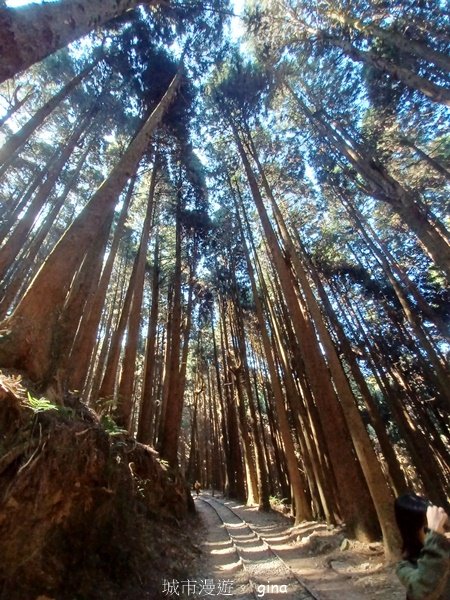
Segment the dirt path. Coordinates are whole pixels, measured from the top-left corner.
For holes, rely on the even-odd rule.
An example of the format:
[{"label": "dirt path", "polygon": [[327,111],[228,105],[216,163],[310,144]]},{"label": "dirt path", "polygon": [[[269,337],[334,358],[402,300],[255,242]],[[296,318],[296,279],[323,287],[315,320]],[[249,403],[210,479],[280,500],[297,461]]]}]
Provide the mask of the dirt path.
[{"label": "dirt path", "polygon": [[[276,600],[311,600],[404,600],[405,593],[396,578],[392,567],[384,567],[381,544],[365,545],[347,541],[343,532],[338,529],[328,530],[323,523],[306,523],[294,528],[291,520],[279,513],[262,513],[255,509],[202,491],[195,501],[203,529],[200,543],[202,554],[196,566],[196,588],[184,589],[185,597],[230,598],[237,600],[251,600],[258,597]],[[224,507],[229,507],[261,537],[260,541],[232,514]],[[288,569],[266,550],[263,541],[267,542],[283,560]],[[296,574],[307,586],[306,591],[300,591],[292,573]],[[225,523],[221,519],[208,502],[215,505]],[[223,506],[217,505],[218,500]]]}]

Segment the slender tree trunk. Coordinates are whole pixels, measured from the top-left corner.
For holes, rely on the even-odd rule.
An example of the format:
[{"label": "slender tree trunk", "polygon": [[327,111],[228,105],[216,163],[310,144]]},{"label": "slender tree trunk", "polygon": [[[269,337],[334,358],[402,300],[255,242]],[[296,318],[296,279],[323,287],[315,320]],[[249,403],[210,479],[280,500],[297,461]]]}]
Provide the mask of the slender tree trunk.
[{"label": "slender tree trunk", "polygon": [[224,300],[221,298],[221,317],[220,321],[221,349],[223,372],[225,376],[224,387],[225,403],[226,409],[228,449],[229,465],[228,473],[229,477],[228,485],[229,483],[228,493],[230,497],[245,501],[246,496],[244,480],[245,480],[244,474],[238,422],[236,407],[234,402],[231,375],[228,365],[228,355],[225,349],[225,338],[224,325],[225,313]]},{"label": "slender tree trunk", "polygon": [[120,317],[116,328],[113,333],[109,350],[104,374],[99,391],[99,398],[109,401],[114,399],[119,368],[120,358],[122,350],[122,344],[128,322],[133,296],[135,290],[139,259],[139,253],[137,253],[134,260],[132,272],[129,280],[127,289],[120,313]]},{"label": "slender tree trunk", "polygon": [[[260,391],[258,383],[257,371],[255,367],[252,371],[252,382],[254,393],[253,393],[255,400],[257,419],[257,424],[262,446],[264,463],[265,465],[265,472],[267,476],[267,486],[269,497],[269,508],[270,506],[270,496],[275,496],[275,490],[273,472],[271,461],[265,421],[262,411],[261,403],[259,395]],[[257,361],[255,346],[255,342],[253,339],[252,344],[252,363],[256,365]]]},{"label": "slender tree trunk", "polygon": [[165,408],[164,421],[159,442],[161,456],[168,461],[172,467],[176,467],[178,463],[178,447],[182,413],[183,399],[179,394],[180,360],[182,314],[182,267],[181,244],[181,198],[178,197],[176,220],[175,265],[171,327],[170,354],[168,363],[167,380],[167,391],[168,401]]},{"label": "slender tree trunk", "polygon": [[272,347],[268,336],[261,303],[258,294],[253,270],[246,245],[245,238],[242,238],[242,242],[247,261],[247,266],[251,282],[253,294],[261,336],[271,380],[278,420],[285,453],[290,482],[292,487],[295,506],[295,515],[296,523],[312,518],[310,507],[306,501],[305,490],[305,483],[300,473],[285,407],[283,394],[277,372],[274,359]]},{"label": "slender tree trunk", "polygon": [[[307,408],[304,404],[295,383],[290,363],[286,353],[278,323],[272,307],[267,303],[271,319],[271,326],[274,333],[274,339],[284,374],[284,378],[288,400],[293,412],[298,420],[305,435],[305,445],[311,459],[311,465],[321,504],[323,508],[327,522],[336,524],[341,522],[336,498],[337,498],[336,490],[333,489],[333,479],[330,475],[329,470],[324,468],[324,461],[320,459],[319,453],[323,456],[326,452],[326,448],[317,442],[317,433],[315,433],[315,424],[308,414]],[[267,290],[261,276],[260,282],[266,295]]]},{"label": "slender tree trunk", "polygon": [[138,254],[133,296],[129,314],[127,336],[121,376],[118,391],[118,400],[116,412],[118,424],[130,431],[133,400],[133,389],[135,377],[135,367],[138,345],[145,274],[148,247],[148,243],[154,215],[156,181],[158,169],[158,162],[156,158],[151,177],[146,216],[144,222]]},{"label": "slender tree trunk", "polygon": [[[86,379],[83,389],[83,400],[100,410],[97,412],[101,412],[106,404],[99,397],[99,391],[104,375],[106,365],[106,361],[111,343],[111,339],[110,332],[116,328],[118,319],[116,313],[115,307],[122,304],[125,293],[125,288],[128,280],[126,274],[130,261],[128,256],[124,255],[118,268],[118,276],[114,286],[111,302],[105,308],[103,322],[101,328],[104,332],[104,336],[97,343],[93,353],[92,359],[89,363]],[[109,413],[112,413],[112,406],[108,399]]]},{"label": "slender tree trunk", "polygon": [[[314,400],[313,393],[307,376],[303,358],[297,341],[294,332],[278,281],[274,278],[273,282],[278,300],[278,311],[270,303],[266,303],[268,308],[275,337],[279,347],[280,356],[285,357],[284,348],[289,349],[289,363],[287,358],[283,359],[289,364],[287,370],[291,371],[293,376],[297,393],[301,395],[306,411],[306,417],[312,437],[313,446],[320,451],[315,452],[319,469],[323,476],[324,485],[327,501],[334,504],[336,514],[345,514],[345,508],[341,511],[339,502],[340,496],[335,475],[333,469],[333,461],[328,449],[330,436],[326,436],[324,431],[328,426],[328,422],[323,426],[323,412],[319,411]],[[260,281],[265,294],[267,294],[267,283],[260,269]],[[295,396],[292,396],[291,401],[295,401]],[[296,407],[301,413],[301,407]],[[343,522],[340,517],[337,522]]]},{"label": "slender tree trunk", "polygon": [[6,112],[0,119],[0,128],[9,120],[11,116],[15,114],[35,93],[35,89],[32,90],[25,94],[21,100],[17,100],[16,96],[18,92],[17,88],[14,96],[16,100],[15,102]]},{"label": "slender tree trunk", "polygon": [[332,339],[323,319],[320,308],[314,295],[285,223],[284,219],[279,209],[253,146],[255,160],[262,178],[265,190],[270,202],[280,228],[287,253],[293,265],[306,302],[307,309],[311,315],[328,360],[329,367],[336,387],[355,449],[377,512],[384,539],[386,552],[389,558],[397,557],[400,545],[393,510],[393,497],[387,485],[379,463],[358,409],[353,393],[338,356]]},{"label": "slender tree trunk", "polygon": [[189,267],[188,292],[188,296],[185,313],[184,323],[182,329],[183,330],[181,356],[181,361],[179,373],[179,382],[177,387],[178,401],[182,406],[186,385],[186,378],[189,350],[189,343],[191,332],[194,301],[194,288],[196,271],[198,259],[198,240],[195,233],[194,234],[193,247],[190,266]]},{"label": "slender tree trunk", "polygon": [[217,348],[216,336],[213,318],[211,321],[211,335],[213,343],[213,352],[214,360],[215,378],[217,389],[217,395],[220,406],[220,428],[222,439],[223,450],[225,457],[225,473],[223,491],[229,493],[230,491],[230,481],[233,481],[232,461],[231,461],[229,441],[227,426],[225,405],[219,365],[219,358]]},{"label": "slender tree trunk", "polygon": [[417,153],[419,157],[429,164],[435,171],[444,177],[448,180],[450,180],[450,171],[444,166],[435,158],[431,156],[416,145],[413,141],[406,138],[402,137],[400,141],[407,146]]},{"label": "slender tree trunk", "polygon": [[154,394],[155,358],[156,338],[157,332],[159,305],[160,271],[159,259],[159,238],[156,237],[154,254],[152,284],[151,307],[146,338],[147,342],[144,370],[144,376],[142,389],[141,408],[138,424],[137,440],[142,443],[147,444],[151,444],[153,439],[154,423],[154,405],[155,399]]},{"label": "slender tree trunk", "polygon": [[387,29],[383,28],[372,23],[363,23],[359,20],[346,15],[342,17],[339,14],[339,20],[350,26],[354,29],[363,33],[367,37],[368,35],[376,37],[406,53],[412,56],[422,59],[435,65],[444,71],[450,74],[450,58],[445,54],[435,50],[423,41],[412,38],[398,32],[391,28]]},{"label": "slender tree trunk", "polygon": [[360,50],[353,45],[346,39],[333,36],[325,32],[321,32],[319,39],[325,43],[342,49],[346,55],[355,61],[370,65],[383,72],[387,73],[404,84],[411,89],[421,92],[431,100],[435,102],[450,106],[450,90],[436,84],[425,78],[418,75],[409,69],[398,64],[387,60],[371,51],[366,51]]},{"label": "slender tree trunk", "polygon": [[73,282],[59,320],[57,346],[59,350],[58,356],[53,358],[52,365],[49,371],[64,388],[68,389],[68,374],[71,370],[69,357],[85,308],[90,296],[94,293],[100,277],[105,249],[107,244],[111,222],[107,222],[98,236],[94,244],[86,256]]},{"label": "slender tree trunk", "polygon": [[11,235],[0,250],[0,279],[4,278],[4,276],[27,239],[37,217],[48,199],[50,193],[72,153],[80,137],[85,130],[92,115],[90,114],[85,118],[75,128],[61,152],[57,160],[51,165],[44,182],[40,187],[29,206],[26,212],[21,218]]},{"label": "slender tree trunk", "polygon": [[171,280],[169,283],[167,292],[165,337],[164,358],[161,373],[161,394],[157,396],[161,398],[160,407],[158,418],[158,433],[157,437],[159,449],[161,442],[163,436],[163,432],[167,407],[169,400],[169,379],[168,375],[171,357],[172,326],[173,320],[173,305],[174,287],[173,274]]},{"label": "slender tree trunk", "polygon": [[[236,307],[239,311],[238,330],[236,333],[239,345],[239,351],[245,373],[247,394],[250,413],[250,425],[253,433],[253,437],[257,469],[259,502],[259,510],[270,510],[270,505],[266,466],[264,460],[263,450],[257,427],[257,422],[253,396],[249,375],[249,370],[245,342],[243,338],[244,325],[240,307]],[[253,296],[257,294],[255,278],[253,274],[251,262],[243,231],[242,224],[239,217],[239,208],[235,197],[235,207],[242,240],[242,244],[252,284]],[[237,284],[234,277],[234,270],[232,269],[234,286],[237,288]],[[235,303],[239,299],[235,297]]]},{"label": "slender tree trunk", "polygon": [[237,409],[239,420],[239,426],[242,443],[243,457],[245,466],[247,483],[247,504],[252,505],[259,504],[257,476],[254,454],[252,450],[251,439],[246,412],[241,373],[242,366],[239,362],[239,366],[234,365],[230,367],[233,375],[234,383],[234,388],[237,398]]},{"label": "slender tree trunk", "polygon": [[191,413],[191,426],[190,437],[189,452],[188,465],[186,471],[186,478],[188,482],[194,482],[200,479],[199,469],[200,459],[199,461],[198,440],[198,403],[200,391],[194,390],[193,397],[194,395],[193,406]]},{"label": "slender tree trunk", "polygon": [[405,477],[399,463],[390,439],[386,431],[385,425],[382,420],[379,411],[367,385],[366,381],[360,369],[355,357],[349,341],[345,335],[344,331],[336,316],[322,283],[316,272],[314,267],[307,256],[303,245],[301,245],[301,251],[304,258],[308,263],[309,267],[309,271],[314,281],[322,302],[325,308],[328,317],[335,330],[342,351],[345,355],[350,367],[353,376],[357,384],[366,407],[386,461],[388,473],[391,482],[392,488],[397,496],[406,492],[408,487]]},{"label": "slender tree trunk", "polygon": [[363,326],[363,321],[358,309],[353,309],[347,298],[347,309],[354,317],[367,349],[370,365],[380,387],[383,392],[398,428],[412,459],[412,463],[415,467],[426,488],[426,495],[438,504],[445,503],[443,490],[438,475],[440,468],[435,462],[434,457],[429,445],[412,420],[411,413],[408,409],[408,393],[405,387],[405,381],[399,375],[398,371],[394,369],[389,359],[385,359],[386,351],[372,340]]},{"label": "slender tree trunk", "polygon": [[390,272],[394,274],[404,287],[403,295],[410,293],[423,315],[433,323],[438,329],[440,334],[445,337],[450,341],[450,335],[448,330],[448,326],[435,312],[425,299],[415,283],[411,280],[406,272],[401,268],[384,243],[382,242],[377,234],[364,217],[356,206],[340,195],[341,202],[348,212],[352,221],[355,225],[367,244],[379,261],[386,273]]},{"label": "slender tree trunk", "polygon": [[0,239],[8,238],[7,237],[11,230],[16,224],[20,215],[27,205],[35,192],[42,183],[48,170],[52,164],[57,158],[60,151],[59,147],[51,156],[45,167],[39,169],[28,186],[24,190],[23,194],[20,195],[16,202],[10,202],[14,205],[12,209],[6,212],[3,216],[3,222],[0,228]]}]

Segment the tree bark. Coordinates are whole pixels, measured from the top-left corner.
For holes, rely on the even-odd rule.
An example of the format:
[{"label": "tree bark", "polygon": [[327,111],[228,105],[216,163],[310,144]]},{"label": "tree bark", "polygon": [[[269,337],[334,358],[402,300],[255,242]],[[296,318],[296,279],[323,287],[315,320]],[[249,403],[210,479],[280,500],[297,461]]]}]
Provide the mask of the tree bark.
[{"label": "tree bark", "polygon": [[348,41],[343,38],[339,38],[332,36],[325,32],[320,32],[317,38],[325,43],[335,47],[341,48],[347,56],[356,61],[371,65],[379,70],[387,73],[404,84],[411,89],[419,91],[434,102],[442,104],[446,106],[450,106],[450,90],[438,85],[406,68],[398,64],[389,61],[377,55],[372,51],[364,51],[357,48]]},{"label": "tree bark", "polygon": [[124,226],[133,194],[136,180],[136,175],[131,180],[116,227],[111,247],[96,290],[91,302],[82,320],[79,331],[71,351],[69,361],[72,366],[69,375],[69,389],[81,391],[87,376],[89,364],[95,347],[95,341],[108,288],[114,263],[123,234]]},{"label": "tree bark", "polygon": [[151,307],[146,338],[147,342],[144,370],[144,376],[142,389],[141,408],[138,423],[137,441],[146,444],[151,444],[153,439],[154,425],[154,404],[155,400],[154,393],[155,357],[157,327],[158,323],[159,301],[160,276],[159,251],[159,240],[157,236],[155,243],[152,284]]},{"label": "tree bark", "polygon": [[35,93],[35,89],[32,90],[25,94],[23,98],[19,101],[17,98],[18,91],[20,86],[19,85],[15,92],[14,97],[16,101],[6,112],[0,119],[0,129],[8,121],[10,117],[18,111]]},{"label": "tree bark", "polygon": [[435,65],[444,71],[450,74],[450,58],[445,54],[435,50],[425,42],[403,35],[392,29],[386,29],[371,23],[366,24],[355,18],[346,15],[341,18],[339,15],[338,20],[347,24],[354,29],[363,33],[368,38],[368,34],[378,38],[397,48],[401,51],[431,63]]},{"label": "tree bark", "polygon": [[127,337],[121,375],[118,390],[118,399],[116,411],[118,424],[130,431],[133,400],[133,387],[135,379],[135,367],[138,345],[144,284],[148,245],[154,214],[156,181],[158,169],[158,162],[156,157],[153,167],[151,178],[146,215],[143,226],[137,260],[138,262],[135,276],[133,297],[129,314]]},{"label": "tree bark", "polygon": [[32,4],[16,8],[0,7],[0,83],[22,71],[61,48],[117,16],[141,4],[152,5],[157,5],[158,1],[126,0],[60,0],[54,3]]},{"label": "tree bark", "polygon": [[167,401],[159,448],[162,457],[167,460],[172,467],[178,467],[178,449],[182,410],[182,399],[178,392],[179,387],[181,336],[182,302],[182,267],[181,244],[181,199],[179,195],[177,202],[176,219],[175,266],[173,293],[173,301],[171,315],[171,328],[170,353],[167,374]]}]

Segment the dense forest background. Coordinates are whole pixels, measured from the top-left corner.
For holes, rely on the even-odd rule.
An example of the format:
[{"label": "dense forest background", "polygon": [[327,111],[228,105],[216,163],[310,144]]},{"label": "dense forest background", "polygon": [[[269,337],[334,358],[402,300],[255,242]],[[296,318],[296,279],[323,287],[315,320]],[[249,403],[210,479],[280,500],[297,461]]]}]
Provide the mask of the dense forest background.
[{"label": "dense forest background", "polygon": [[[0,366],[10,386],[22,375],[33,389],[25,403],[30,415],[66,406],[79,396],[110,435],[128,435],[158,450],[163,466],[266,510],[280,501],[290,505],[297,522],[311,518],[346,524],[358,539],[383,537],[387,554],[394,553],[398,543],[392,512],[393,496],[411,488],[448,507],[450,478],[448,346],[450,248],[448,231],[450,30],[443,4],[424,0],[248,1],[239,20],[245,36],[236,40],[236,8],[225,0],[164,2],[61,0],[50,3],[0,7],[1,88],[0,208]],[[18,431],[8,418],[1,444],[5,457]],[[0,473],[14,464],[0,455]]]}]

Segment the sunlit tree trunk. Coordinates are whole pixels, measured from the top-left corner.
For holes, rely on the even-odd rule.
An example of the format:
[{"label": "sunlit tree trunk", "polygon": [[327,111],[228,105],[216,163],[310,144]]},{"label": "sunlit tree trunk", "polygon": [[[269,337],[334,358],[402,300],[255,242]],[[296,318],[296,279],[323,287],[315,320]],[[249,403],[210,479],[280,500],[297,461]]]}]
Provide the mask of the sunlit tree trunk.
[{"label": "sunlit tree trunk", "polygon": [[178,401],[183,406],[183,398],[185,393],[190,339],[192,325],[194,305],[194,289],[196,272],[199,255],[199,250],[197,234],[193,232],[193,245],[192,254],[189,258],[189,276],[187,284],[188,291],[187,292],[188,296],[186,306],[184,311],[185,315],[182,329],[183,333],[182,337],[181,360],[179,374],[179,382],[177,387]]},{"label": "sunlit tree trunk", "polygon": [[305,249],[301,245],[301,253],[308,265],[310,274],[315,284],[327,315],[335,331],[341,350],[344,354],[356,383],[357,384],[366,407],[386,461],[388,473],[391,482],[392,488],[397,496],[407,491],[408,486],[403,472],[400,466],[391,441],[387,433],[385,424],[382,420],[379,411],[367,385],[366,381],[357,362],[350,344],[340,323],[333,309],[327,294],[321,281],[312,263],[307,257]]},{"label": "sunlit tree trunk", "polygon": [[[257,470],[259,499],[259,506],[260,510],[269,510],[270,506],[269,493],[266,468],[262,446],[257,427],[257,422],[252,389],[250,384],[248,363],[245,342],[243,337],[244,326],[242,316],[238,322],[238,328],[236,334],[239,341],[239,351],[245,372],[247,393],[251,419],[250,423],[253,434]],[[246,260],[252,286],[253,296],[257,297],[257,291],[256,284],[250,257],[243,230],[239,214],[239,206],[235,197],[235,207],[242,240],[242,245]],[[297,501],[304,503],[304,498],[299,491]],[[262,308],[260,305],[261,315],[262,319]],[[233,278],[235,272],[232,268]],[[235,286],[237,288],[236,282],[234,280]]]},{"label": "sunlit tree trunk", "polygon": [[323,426],[327,425],[327,443],[331,444],[330,459],[337,450],[340,455],[339,461],[335,460],[333,466],[338,482],[339,492],[342,498],[347,497],[340,508],[348,513],[344,516],[349,525],[354,528],[358,535],[371,539],[375,536],[376,522],[373,506],[359,468],[355,463],[352,446],[348,438],[348,430],[339,405],[315,334],[310,319],[301,311],[292,281],[291,273],[283,257],[269,219],[253,172],[235,126],[232,124],[236,143],[244,166],[254,202],[256,206],[275,267],[278,273],[281,286],[292,316],[292,321],[301,349],[308,378],[318,405],[323,403],[327,406],[323,419]]},{"label": "sunlit tree trunk", "polygon": [[438,173],[444,177],[448,180],[450,180],[450,171],[446,167],[442,165],[440,161],[435,158],[431,156],[426,152],[417,146],[413,141],[406,138],[402,137],[400,141],[404,144],[410,148],[422,159],[426,162]]},{"label": "sunlit tree trunk", "polygon": [[[408,451],[412,458],[412,462],[417,469],[426,489],[426,494],[436,503],[441,504],[444,500],[445,495],[440,478],[441,469],[435,460],[434,453],[429,443],[418,430],[418,423],[414,423],[414,417],[408,409],[408,391],[405,386],[405,382],[386,356],[386,349],[379,346],[370,336],[363,325],[363,321],[357,307],[353,307],[347,298],[347,312],[351,314],[365,342],[371,367],[379,385],[387,401],[395,422],[406,445]],[[340,295],[341,303],[344,296]]]},{"label": "sunlit tree trunk", "polygon": [[[328,469],[325,470],[324,460],[319,458],[327,452],[324,445],[319,444],[315,432],[315,427],[318,423],[313,421],[295,383],[289,357],[286,350],[279,324],[270,302],[266,299],[266,305],[269,312],[272,331],[280,362],[283,369],[286,391],[289,403],[304,433],[306,449],[309,454],[314,481],[317,488],[324,514],[329,523],[341,523],[336,498],[336,492],[333,488],[333,480]],[[263,297],[268,298],[268,291],[260,272],[259,282],[263,293]],[[258,262],[254,253],[256,264]],[[303,389],[303,393],[309,393]]]},{"label": "sunlit tree trunk", "polygon": [[44,241],[51,229],[64,202],[79,176],[90,148],[89,144],[87,147],[78,160],[73,172],[57,199],[52,202],[52,206],[36,234],[30,244],[20,256],[20,265],[2,286],[2,292],[0,298],[0,319],[4,318],[9,310],[13,305],[15,298],[19,296],[20,291],[26,289],[39,268],[40,264],[36,259]]},{"label": "sunlit tree trunk", "polygon": [[171,314],[170,351],[167,367],[165,386],[167,401],[165,407],[164,419],[160,430],[159,449],[161,455],[173,467],[178,466],[178,447],[181,422],[183,398],[178,395],[179,385],[181,337],[182,313],[182,281],[181,228],[181,199],[178,195],[176,214],[175,268],[173,288],[173,296]]},{"label": "sunlit tree trunk", "polygon": [[233,486],[234,476],[232,465],[228,431],[227,426],[227,418],[220,370],[219,365],[219,357],[217,348],[216,335],[213,318],[211,321],[211,334],[213,345],[214,367],[217,396],[220,407],[220,430],[222,441],[223,451],[225,459],[225,465],[223,483],[223,491],[235,495],[236,491]]},{"label": "sunlit tree trunk", "polygon": [[18,86],[15,91],[14,96],[15,101],[0,119],[0,129],[10,118],[10,117],[14,115],[35,93],[35,88],[26,93],[22,99],[18,100],[17,96],[20,86]]},{"label": "sunlit tree trunk", "polygon": [[394,274],[398,281],[396,286],[403,285],[404,287],[400,293],[405,296],[410,293],[423,315],[433,323],[438,329],[440,334],[450,340],[450,336],[447,324],[443,322],[426,300],[415,283],[399,265],[368,221],[363,216],[355,204],[350,202],[340,194],[341,203],[342,202],[361,235],[381,264],[386,274],[390,273],[391,278]]},{"label": "sunlit tree trunk", "polygon": [[[251,504],[256,502],[261,510],[270,510],[270,505],[267,484],[267,476],[263,459],[263,454],[256,423],[256,416],[252,389],[250,384],[245,335],[245,327],[239,295],[235,292],[238,288],[235,274],[234,260],[231,256],[230,274],[231,280],[231,295],[230,312],[233,316],[230,320],[230,330],[232,335],[234,362],[233,373],[235,377],[235,386],[238,394],[241,425],[246,454],[250,461],[249,465],[252,477],[252,498],[249,493],[248,501]],[[255,474],[257,485],[256,494],[254,489],[255,485],[253,474]],[[247,438],[247,431],[251,441],[251,446],[249,446]],[[247,405],[244,398],[244,389],[246,393]]]},{"label": "sunlit tree trunk", "polygon": [[310,507],[306,500],[305,491],[305,483],[300,473],[285,407],[283,393],[277,373],[270,340],[267,331],[261,304],[258,294],[252,268],[250,263],[248,263],[249,273],[251,280],[253,293],[261,336],[270,375],[278,421],[284,449],[289,477],[292,488],[293,497],[295,506],[295,519],[297,524],[312,517]]},{"label": "sunlit tree trunk", "polygon": [[331,13],[337,20],[345,24],[362,33],[367,37],[372,36],[381,39],[387,43],[410,55],[427,61],[435,65],[450,74],[450,58],[444,53],[434,50],[431,46],[420,40],[417,40],[412,37],[408,37],[391,28],[387,29],[379,26],[373,23],[364,23],[358,19],[354,18],[347,14]]},{"label": "sunlit tree trunk", "polygon": [[408,87],[414,90],[421,92],[431,100],[435,102],[450,106],[450,90],[438,85],[427,79],[418,75],[409,69],[404,67],[397,63],[392,62],[376,54],[372,51],[361,50],[352,45],[348,40],[330,35],[324,31],[319,34],[319,39],[325,43],[335,47],[341,48],[346,55],[353,60],[367,64],[379,70],[387,73],[395,79],[399,80]]},{"label": "sunlit tree trunk", "polygon": [[319,306],[307,279],[304,266],[301,262],[286,226],[283,216],[275,200],[253,144],[253,157],[258,167],[266,193],[271,203],[272,208],[281,231],[287,254],[293,266],[305,299],[305,308],[310,314],[325,352],[330,370],[347,423],[352,440],[377,512],[384,539],[386,552],[389,557],[395,557],[400,546],[393,510],[393,497],[388,487],[379,463],[358,409],[355,398],[337,353],[334,343],[326,326]]},{"label": "sunlit tree trunk", "polygon": [[103,377],[99,391],[99,398],[109,401],[114,401],[116,386],[119,370],[120,359],[122,351],[122,345],[128,322],[131,306],[136,285],[136,281],[139,261],[139,253],[137,253],[134,259],[132,270],[125,296],[120,311],[120,317],[116,327],[111,337],[111,341]]},{"label": "sunlit tree trunk", "polygon": [[229,360],[230,369],[233,375],[234,385],[234,389],[237,399],[237,408],[238,412],[243,455],[246,472],[247,484],[247,504],[252,505],[259,504],[259,497],[255,459],[251,443],[251,433],[249,429],[242,383],[242,363],[240,357],[237,360],[233,355],[233,362],[230,355]]},{"label": "sunlit tree trunk", "polygon": [[11,230],[16,224],[21,213],[27,206],[34,193],[43,182],[47,172],[53,163],[58,157],[60,150],[58,147],[52,154],[48,160],[46,165],[38,169],[32,179],[19,196],[9,203],[11,204],[10,210],[6,210],[2,216],[2,224],[0,228],[0,239],[7,238],[7,237]]},{"label": "sunlit tree trunk", "polygon": [[224,386],[225,410],[227,430],[228,452],[228,496],[244,501],[246,497],[245,483],[245,479],[242,456],[237,411],[233,396],[233,387],[230,370],[228,364],[228,355],[224,330],[225,308],[223,299],[220,299],[220,329],[221,353],[224,377]]},{"label": "sunlit tree trunk", "polygon": [[267,478],[266,484],[269,496],[269,507],[270,505],[270,496],[275,496],[274,471],[270,455],[269,444],[265,421],[262,411],[262,405],[260,397],[260,388],[258,382],[257,368],[256,343],[254,336],[252,336],[251,343],[251,363],[256,366],[252,370],[251,374],[253,390],[253,395],[255,399],[255,405],[257,426],[259,433],[263,455],[264,464],[264,468]]},{"label": "sunlit tree trunk", "polygon": [[126,291],[128,280],[127,273],[130,261],[129,257],[125,254],[121,259],[118,268],[118,272],[110,302],[105,304],[103,318],[100,327],[104,332],[103,338],[99,339],[89,364],[82,392],[82,396],[85,402],[97,407],[101,410],[106,406],[110,406],[112,413],[112,404],[108,399],[106,404],[101,398],[99,401],[99,392],[106,366],[106,362],[110,346],[112,341],[110,332],[116,330],[121,315],[116,315],[115,306],[122,306]]},{"label": "sunlit tree trunk", "polygon": [[211,369],[207,367],[208,379],[209,419],[213,426],[212,464],[212,474],[211,485],[213,490],[219,490],[223,492],[224,488],[224,462],[223,449],[220,442],[220,424],[217,397],[217,393]]},{"label": "sunlit tree trunk", "polygon": [[198,372],[199,366],[197,361],[197,368],[194,380],[193,403],[190,413],[191,413],[190,434],[189,454],[188,463],[186,471],[186,477],[187,481],[192,483],[196,481],[200,481],[201,476],[200,471],[200,458],[198,444],[199,444],[198,425],[198,408],[199,398],[204,388],[204,382],[199,380],[199,374]]}]

